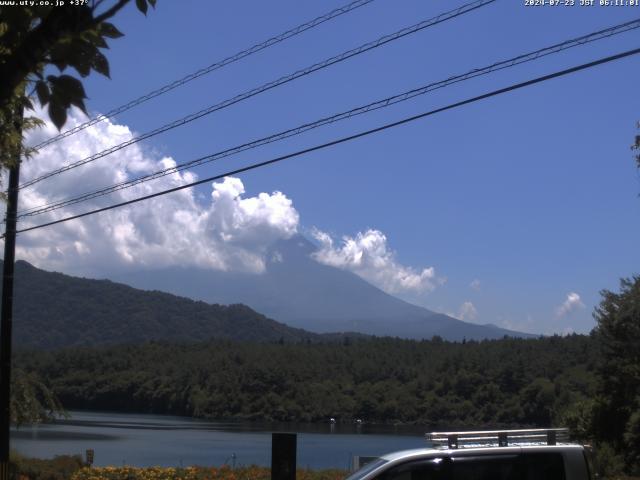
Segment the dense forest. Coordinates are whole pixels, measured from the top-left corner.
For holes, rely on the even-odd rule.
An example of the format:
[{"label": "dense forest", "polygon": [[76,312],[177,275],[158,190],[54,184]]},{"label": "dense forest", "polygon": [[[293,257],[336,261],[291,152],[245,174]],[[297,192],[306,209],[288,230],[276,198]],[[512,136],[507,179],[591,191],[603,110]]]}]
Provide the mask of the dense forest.
[{"label": "dense forest", "polygon": [[535,339],[507,339],[491,341],[452,343],[435,338],[429,341],[414,341],[385,338],[346,340],[341,343],[238,343],[217,341],[195,344],[148,343],[136,346],[75,348],[52,352],[20,352],[15,360],[20,367],[46,378],[66,408],[176,414],[206,418],[290,421],[326,421],[330,416],[344,422],[359,418],[367,422],[391,422],[418,423],[433,427],[524,425],[547,426],[557,421],[575,405],[593,395],[595,386],[594,370],[598,357],[596,344],[590,337],[573,335]]}]

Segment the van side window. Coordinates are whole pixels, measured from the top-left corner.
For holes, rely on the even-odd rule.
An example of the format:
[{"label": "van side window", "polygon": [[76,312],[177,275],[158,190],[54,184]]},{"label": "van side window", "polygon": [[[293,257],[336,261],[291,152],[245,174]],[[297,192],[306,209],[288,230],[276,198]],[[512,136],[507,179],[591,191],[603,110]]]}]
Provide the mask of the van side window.
[{"label": "van side window", "polygon": [[519,466],[519,455],[492,455],[494,456],[470,457],[456,457],[452,458],[451,473],[451,480],[523,480],[520,475]]},{"label": "van side window", "polygon": [[528,453],[522,454],[523,468],[522,480],[565,480],[565,473],[563,457],[561,453],[545,452]]},{"label": "van side window", "polygon": [[376,478],[376,480],[448,480],[446,476],[445,460],[441,458],[434,458],[436,459],[423,460],[408,462],[394,467],[388,470]]},{"label": "van side window", "polygon": [[519,454],[499,454],[476,456],[458,456],[411,461],[395,466],[378,476],[375,480],[566,480],[563,457],[561,453],[553,452],[527,452]]},{"label": "van side window", "polygon": [[457,457],[452,459],[451,474],[451,480],[565,480],[565,475],[563,458],[560,453],[544,452],[529,452],[519,455],[500,455],[476,457]]}]

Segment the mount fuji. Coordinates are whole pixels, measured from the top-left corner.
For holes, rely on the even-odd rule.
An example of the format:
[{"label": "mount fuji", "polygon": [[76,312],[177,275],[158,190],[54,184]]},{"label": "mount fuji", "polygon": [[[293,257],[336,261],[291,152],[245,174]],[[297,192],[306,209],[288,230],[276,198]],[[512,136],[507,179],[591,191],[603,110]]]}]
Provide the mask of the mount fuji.
[{"label": "mount fuji", "polygon": [[504,329],[491,324],[481,325],[462,321],[407,302],[386,293],[351,272],[321,264],[311,257],[317,247],[300,234],[286,240],[282,240],[273,245],[267,257],[272,259],[261,274],[237,273],[187,267],[172,267],[149,271],[141,271],[114,276],[110,279],[144,290],[157,290],[214,304],[244,304],[278,322],[317,333],[340,332],[356,332],[373,335],[420,339],[429,339],[436,335],[450,341],[493,339],[509,336],[518,337],[530,337],[534,335]]}]

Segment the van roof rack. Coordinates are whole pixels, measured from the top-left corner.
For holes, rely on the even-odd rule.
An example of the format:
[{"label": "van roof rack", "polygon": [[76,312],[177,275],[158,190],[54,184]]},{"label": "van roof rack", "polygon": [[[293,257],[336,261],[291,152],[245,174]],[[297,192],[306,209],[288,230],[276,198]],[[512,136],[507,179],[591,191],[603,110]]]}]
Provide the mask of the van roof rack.
[{"label": "van roof rack", "polygon": [[568,428],[551,428],[547,429],[494,430],[488,431],[431,432],[425,435],[427,441],[431,443],[434,448],[447,448],[451,449],[495,446],[499,447],[533,445],[555,445],[559,442],[569,442],[569,432]]}]

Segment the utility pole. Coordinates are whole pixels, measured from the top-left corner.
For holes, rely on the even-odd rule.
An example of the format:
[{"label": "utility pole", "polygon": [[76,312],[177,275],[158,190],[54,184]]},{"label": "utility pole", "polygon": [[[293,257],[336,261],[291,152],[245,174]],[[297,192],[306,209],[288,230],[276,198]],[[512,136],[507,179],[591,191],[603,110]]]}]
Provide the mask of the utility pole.
[{"label": "utility pole", "polygon": [[[14,165],[9,168],[9,180],[7,200],[5,238],[0,325],[0,480],[9,480],[10,424],[10,392],[11,370],[12,334],[13,299],[15,249],[19,178],[21,146],[16,154]],[[15,116],[14,125],[21,143],[23,114],[21,107]]]}]

